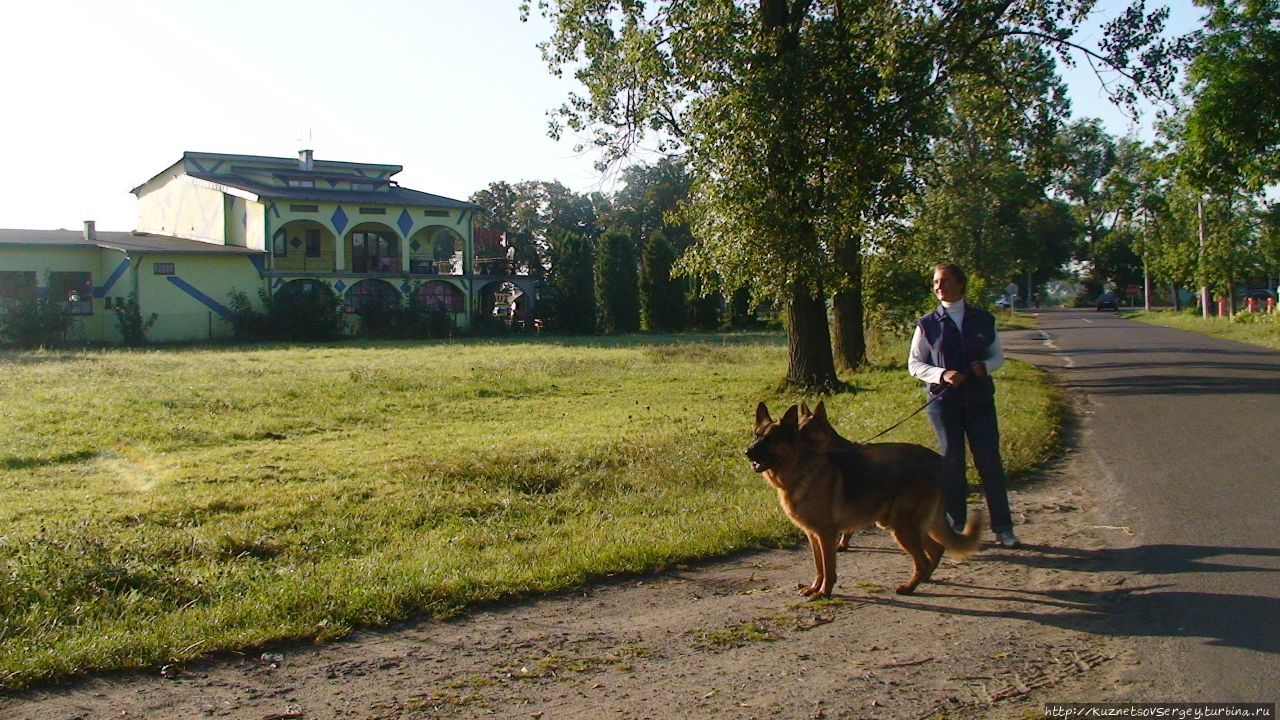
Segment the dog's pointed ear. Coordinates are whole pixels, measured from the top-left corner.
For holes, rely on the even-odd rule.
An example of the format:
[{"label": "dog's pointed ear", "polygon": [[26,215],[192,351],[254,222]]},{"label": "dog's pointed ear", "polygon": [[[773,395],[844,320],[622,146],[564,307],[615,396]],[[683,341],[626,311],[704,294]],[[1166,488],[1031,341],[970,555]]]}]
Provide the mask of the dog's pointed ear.
[{"label": "dog's pointed ear", "polygon": [[828,422],[824,401],[819,400],[812,413],[813,419],[817,420],[824,423]]},{"label": "dog's pointed ear", "polygon": [[794,431],[798,429],[799,415],[799,408],[795,405],[791,405],[780,420],[781,425],[787,429]]},{"label": "dog's pointed ear", "polygon": [[763,401],[758,404],[756,411],[756,426],[759,427],[771,423],[772,421],[766,404]]},{"label": "dog's pointed ear", "polygon": [[808,407],[807,402],[802,400],[799,406],[800,414],[802,418],[808,417],[813,414]]}]

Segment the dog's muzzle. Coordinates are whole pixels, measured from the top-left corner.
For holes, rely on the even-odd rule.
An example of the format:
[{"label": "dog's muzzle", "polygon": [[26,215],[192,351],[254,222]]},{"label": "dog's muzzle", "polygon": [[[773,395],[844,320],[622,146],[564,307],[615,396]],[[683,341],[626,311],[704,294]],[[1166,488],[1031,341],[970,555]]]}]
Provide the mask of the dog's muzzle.
[{"label": "dog's muzzle", "polygon": [[749,446],[745,452],[746,457],[750,462],[751,469],[758,474],[770,469],[768,452],[760,445],[761,441],[758,439]]}]

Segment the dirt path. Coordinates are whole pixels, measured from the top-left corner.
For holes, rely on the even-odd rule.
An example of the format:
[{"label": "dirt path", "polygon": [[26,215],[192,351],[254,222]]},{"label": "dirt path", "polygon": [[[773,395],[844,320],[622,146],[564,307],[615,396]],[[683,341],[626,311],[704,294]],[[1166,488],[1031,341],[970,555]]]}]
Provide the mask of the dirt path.
[{"label": "dirt path", "polygon": [[300,646],[253,658],[211,661],[158,673],[117,675],[0,699],[0,716],[15,719],[227,717],[260,720],[351,718],[1024,718],[1050,701],[1134,699],[1138,655],[1130,641],[1112,633],[1111,614],[1144,580],[1104,568],[1096,549],[1125,547],[1130,536],[1107,520],[1108,498],[1085,452],[1074,452],[1010,496],[1026,547],[1009,551],[990,545],[963,566],[947,563],[913,597],[897,597],[891,588],[909,573],[910,561],[881,531],[857,536],[854,549],[841,557],[837,600],[805,604],[794,588],[812,574],[805,547],[749,554],[642,578],[597,584],[581,591],[482,610],[458,621],[416,623],[376,632],[361,632],[327,647]]}]

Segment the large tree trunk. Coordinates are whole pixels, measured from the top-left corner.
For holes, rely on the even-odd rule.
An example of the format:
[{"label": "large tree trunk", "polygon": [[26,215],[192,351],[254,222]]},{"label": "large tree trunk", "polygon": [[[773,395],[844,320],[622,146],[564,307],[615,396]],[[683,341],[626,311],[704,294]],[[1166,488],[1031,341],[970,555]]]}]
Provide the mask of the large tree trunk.
[{"label": "large tree trunk", "polygon": [[862,259],[859,240],[855,238],[840,247],[837,251],[837,259],[848,284],[833,297],[834,347],[835,361],[840,368],[852,372],[861,367],[866,359],[866,340],[864,328],[864,309],[862,297]]},{"label": "large tree trunk", "polygon": [[842,387],[836,373],[833,360],[830,335],[824,298],[820,292],[816,293],[798,282],[792,286],[792,295],[787,305],[787,320],[789,363],[787,378],[789,384],[820,393],[836,392]]}]

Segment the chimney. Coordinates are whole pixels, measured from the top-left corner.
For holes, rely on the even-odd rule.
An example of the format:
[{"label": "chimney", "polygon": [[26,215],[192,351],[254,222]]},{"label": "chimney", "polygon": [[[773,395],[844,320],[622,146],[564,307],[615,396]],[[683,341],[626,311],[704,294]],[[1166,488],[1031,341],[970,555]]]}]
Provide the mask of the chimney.
[{"label": "chimney", "polygon": [[87,241],[92,241],[96,240],[95,220],[84,220],[83,238]]},{"label": "chimney", "polygon": [[313,150],[309,149],[304,149],[299,151],[299,169],[305,171],[311,171],[314,169],[313,154]]}]

